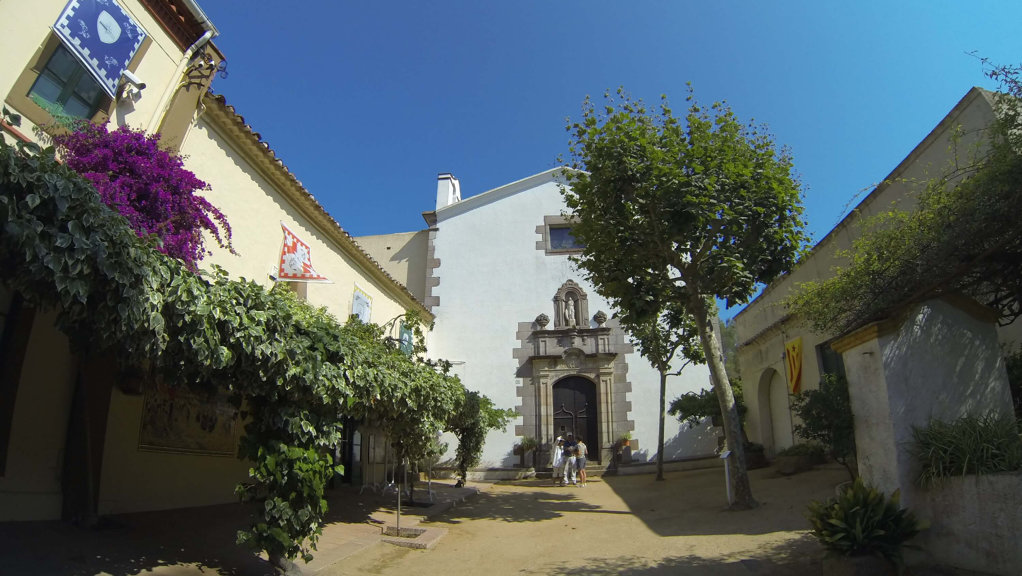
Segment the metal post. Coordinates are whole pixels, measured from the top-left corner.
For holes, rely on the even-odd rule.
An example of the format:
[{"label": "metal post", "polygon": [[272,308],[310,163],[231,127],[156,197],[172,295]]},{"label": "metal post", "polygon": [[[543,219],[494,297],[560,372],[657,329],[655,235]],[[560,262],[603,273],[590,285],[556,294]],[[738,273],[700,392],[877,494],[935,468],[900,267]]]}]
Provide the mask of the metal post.
[{"label": "metal post", "polygon": [[725,466],[725,475],[727,499],[729,508],[733,503],[730,481],[730,472],[729,459],[732,452],[729,449],[720,454],[720,458],[724,460]]}]

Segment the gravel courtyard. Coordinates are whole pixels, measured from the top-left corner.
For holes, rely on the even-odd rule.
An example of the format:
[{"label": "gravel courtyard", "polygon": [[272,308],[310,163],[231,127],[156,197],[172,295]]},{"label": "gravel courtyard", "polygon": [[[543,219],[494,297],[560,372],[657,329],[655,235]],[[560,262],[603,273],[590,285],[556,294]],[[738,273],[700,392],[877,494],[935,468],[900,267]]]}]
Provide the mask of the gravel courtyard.
[{"label": "gravel courtyard", "polygon": [[702,575],[819,574],[822,549],[808,533],[804,514],[808,501],[833,496],[835,486],[849,477],[842,467],[833,465],[790,477],[781,477],[771,468],[750,472],[753,492],[761,505],[753,511],[728,512],[722,468],[667,474],[664,482],[655,482],[653,475],[615,476],[592,482],[586,487],[553,487],[549,481],[532,480],[491,485],[467,502],[421,524],[448,528],[448,533],[432,550],[415,550],[386,545],[370,547],[317,573],[327,575],[388,574],[444,575],[561,574],[613,575],[666,574]]}]

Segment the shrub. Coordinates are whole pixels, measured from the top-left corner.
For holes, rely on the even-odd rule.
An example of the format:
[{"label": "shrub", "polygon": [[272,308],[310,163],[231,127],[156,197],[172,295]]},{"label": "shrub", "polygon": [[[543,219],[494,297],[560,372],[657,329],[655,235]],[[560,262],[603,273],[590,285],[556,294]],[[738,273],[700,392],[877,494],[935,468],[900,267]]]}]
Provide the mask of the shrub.
[{"label": "shrub", "polygon": [[746,458],[746,464],[748,469],[756,469],[768,467],[769,463],[765,455],[765,447],[761,444],[747,441],[744,443],[744,447]]},{"label": "shrub", "polygon": [[807,442],[793,445],[780,451],[775,455],[778,457],[790,456],[799,457],[805,457],[811,465],[816,465],[826,463],[827,459],[827,452],[824,446],[815,442]]},{"label": "shrub", "polygon": [[913,433],[915,442],[914,453],[922,467],[916,482],[922,486],[934,486],[953,476],[1011,471],[1022,469],[1022,446],[1016,422],[1012,418],[988,416],[983,418],[963,417],[949,423],[935,420],[924,428],[914,428]]},{"label": "shrub", "polygon": [[793,413],[802,421],[794,426],[795,434],[808,441],[814,441],[825,447],[833,458],[846,467],[853,480],[856,475],[852,462],[855,455],[854,420],[849,399],[847,381],[842,377],[828,374],[821,380],[819,390],[807,390],[792,396],[791,406]]},{"label": "shrub", "polygon": [[913,513],[899,506],[899,491],[895,492],[890,498],[858,478],[838,496],[821,503],[816,501],[809,503],[808,518],[812,526],[812,533],[830,553],[845,556],[874,555],[881,556],[899,567],[902,563],[902,549],[906,542],[920,532],[920,526]]}]

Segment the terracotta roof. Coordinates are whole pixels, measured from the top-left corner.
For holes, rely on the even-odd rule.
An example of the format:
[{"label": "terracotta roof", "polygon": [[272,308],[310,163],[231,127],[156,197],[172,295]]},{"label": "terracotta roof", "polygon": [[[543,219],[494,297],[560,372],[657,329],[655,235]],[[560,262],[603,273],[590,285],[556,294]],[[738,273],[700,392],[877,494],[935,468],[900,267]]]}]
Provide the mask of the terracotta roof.
[{"label": "terracotta roof", "polygon": [[226,100],[225,96],[207,92],[203,102],[207,107],[204,116],[228,131],[235,139],[235,143],[250,153],[261,162],[271,177],[271,181],[313,224],[339,247],[341,251],[360,264],[367,273],[382,284],[392,288],[392,294],[407,307],[417,309],[428,322],[434,318],[433,314],[400,282],[394,278],[348,234],[305,187],[261,137]]},{"label": "terracotta roof", "polygon": [[140,0],[141,4],[147,8],[180,48],[185,50],[205,33],[204,24],[195,17],[182,0]]}]

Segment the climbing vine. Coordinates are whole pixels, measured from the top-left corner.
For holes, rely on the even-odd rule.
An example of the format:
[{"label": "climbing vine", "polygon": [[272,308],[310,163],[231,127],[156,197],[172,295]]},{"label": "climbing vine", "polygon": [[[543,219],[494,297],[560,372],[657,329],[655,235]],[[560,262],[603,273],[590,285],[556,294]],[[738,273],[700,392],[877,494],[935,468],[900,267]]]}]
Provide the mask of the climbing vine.
[{"label": "climbing vine", "polygon": [[352,321],[344,325],[322,308],[314,308],[285,289],[267,289],[254,282],[230,280],[221,268],[201,275],[186,262],[162,254],[155,236],[139,237],[126,218],[103,203],[93,184],[56,160],[53,149],[18,149],[0,139],[0,281],[21,294],[29,305],[57,310],[58,324],[79,354],[111,352],[127,366],[141,366],[170,385],[227,390],[247,419],[238,455],[250,461],[251,483],[237,487],[241,497],[265,496],[261,518],[238,536],[240,541],[267,552],[271,560],[302,557],[308,561],[316,545],[327,506],[323,494],[326,482],[338,468],[326,448],[338,444],[344,416],[379,423],[408,446],[403,450],[412,454],[436,435],[462,401],[463,387],[440,366],[402,353],[384,337],[381,328]]},{"label": "climbing vine", "polygon": [[474,391],[468,391],[450,418],[449,430],[455,434],[458,440],[456,452],[456,466],[462,483],[466,482],[468,469],[478,464],[481,457],[487,433],[492,429],[505,429],[510,420],[516,413],[512,410],[504,410],[497,408],[489,398]]}]

